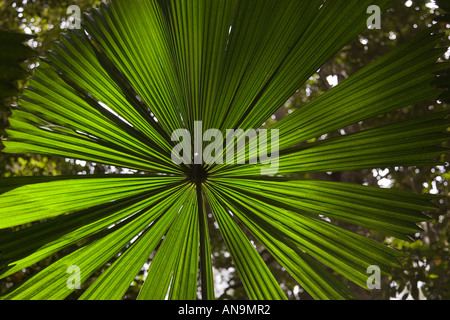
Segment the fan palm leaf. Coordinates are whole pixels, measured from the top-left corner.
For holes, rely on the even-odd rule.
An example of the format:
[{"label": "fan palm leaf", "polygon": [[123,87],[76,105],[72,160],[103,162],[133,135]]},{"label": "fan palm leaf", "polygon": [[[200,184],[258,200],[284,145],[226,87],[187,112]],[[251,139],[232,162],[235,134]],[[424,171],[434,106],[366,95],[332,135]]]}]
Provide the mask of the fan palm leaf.
[{"label": "fan palm leaf", "polygon": [[[344,299],[352,297],[352,293],[337,274],[365,288],[368,266],[378,265],[384,274],[395,265],[403,253],[338,226],[334,221],[342,221],[403,239],[420,230],[416,224],[427,219],[423,212],[434,208],[431,196],[350,184],[297,178],[299,173],[337,171],[394,166],[434,165],[443,150],[441,144],[448,139],[446,113],[438,113],[314,142],[309,140],[349,125],[436,97],[441,93],[430,84],[443,64],[436,62],[446,49],[435,49],[440,37],[435,28],[430,28],[351,76],[346,80],[269,128],[279,130],[279,167],[277,175],[260,175],[265,163],[227,164],[177,164],[170,158],[174,144],[170,135],[179,128],[194,133],[196,121],[202,121],[203,129],[257,129],[329,59],[366,27],[366,7],[376,4],[385,12],[394,2],[389,0],[352,1],[230,0],[165,1],[149,0],[110,1],[83,18],[83,30],[69,30],[41,62],[11,117],[4,153],[39,153],[84,160],[136,170],[136,174],[12,178],[1,179],[0,228],[21,227],[0,236],[0,277],[4,278],[64,249],[72,250],[26,281],[5,294],[3,299],[64,299],[72,292],[67,286],[67,267],[75,265],[81,269],[81,282],[85,284],[96,271],[103,271],[82,293],[81,299],[121,299],[145,263],[151,258],[148,273],[137,299],[196,299],[198,285],[203,299],[215,299],[211,255],[210,238],[220,235],[227,246],[246,292],[251,299],[286,299],[285,294],[257,249],[256,242],[267,250],[311,296],[317,299]],[[258,150],[247,154],[247,161],[258,157]],[[219,229],[208,228],[214,219]]]}]

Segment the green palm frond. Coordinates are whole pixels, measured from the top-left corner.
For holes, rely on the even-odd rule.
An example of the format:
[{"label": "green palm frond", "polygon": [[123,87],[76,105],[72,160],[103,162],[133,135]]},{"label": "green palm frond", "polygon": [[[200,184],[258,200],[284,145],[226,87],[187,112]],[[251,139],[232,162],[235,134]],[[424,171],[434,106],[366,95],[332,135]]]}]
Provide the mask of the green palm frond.
[{"label": "green palm frond", "polygon": [[[113,0],[83,17],[83,30],[69,30],[41,62],[9,120],[4,153],[39,153],[84,160],[136,170],[136,174],[12,178],[0,180],[0,228],[19,227],[0,235],[0,277],[4,278],[59,252],[65,254],[29,279],[3,295],[2,299],[64,299],[73,292],[67,286],[67,267],[79,266],[85,287],[80,299],[121,299],[140,270],[151,257],[148,273],[137,299],[197,299],[198,285],[203,299],[214,299],[210,238],[221,236],[229,251],[242,284],[250,299],[286,299],[284,292],[257,250],[256,241],[315,299],[345,299],[354,296],[340,276],[366,289],[367,268],[375,264],[387,275],[403,253],[338,226],[337,220],[406,240],[421,229],[416,225],[427,218],[423,213],[434,208],[431,195],[342,183],[297,178],[299,173],[339,171],[394,166],[437,165],[437,157],[445,151],[440,145],[448,140],[446,111],[331,138],[310,142],[315,138],[355,123],[439,96],[442,92],[431,85],[444,64],[436,62],[446,49],[435,49],[441,36],[435,27],[426,30],[270,127],[279,131],[279,167],[276,175],[260,175],[266,163],[227,164],[176,164],[170,156],[175,145],[170,136],[179,128],[194,133],[196,120],[203,122],[203,131],[216,127],[225,135],[227,129],[257,129],[331,57],[366,28],[367,6],[376,4],[385,12],[394,2],[389,0],[334,1],[250,0],[169,0]],[[246,160],[257,159],[261,150],[247,153]],[[208,227],[215,220],[218,229]],[[101,269],[101,274],[88,281]]]}]

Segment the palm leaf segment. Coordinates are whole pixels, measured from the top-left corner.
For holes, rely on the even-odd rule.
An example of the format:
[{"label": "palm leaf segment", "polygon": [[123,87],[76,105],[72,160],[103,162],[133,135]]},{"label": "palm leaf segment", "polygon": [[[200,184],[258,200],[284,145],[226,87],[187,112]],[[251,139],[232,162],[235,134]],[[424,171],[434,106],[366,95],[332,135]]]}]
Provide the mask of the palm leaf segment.
[{"label": "palm leaf segment", "polygon": [[[279,173],[277,177],[260,175],[261,164],[225,165],[176,165],[171,159],[171,133],[179,127],[194,131],[194,121],[203,120],[203,128],[258,128],[325,62],[366,27],[366,8],[374,3],[385,11],[393,1],[327,1],[255,0],[135,1],[113,1],[83,18],[84,29],[69,31],[41,64],[11,118],[4,152],[51,154],[133,169],[146,174],[110,176],[43,177],[1,180],[2,196],[0,200],[0,228],[27,225],[19,230],[0,236],[1,276],[6,277],[65,248],[76,248],[6,295],[4,299],[63,299],[72,292],[66,286],[68,265],[79,266],[83,283],[97,270],[105,270],[82,294],[81,299],[120,299],[151,255],[152,260],[138,299],[196,299],[199,279],[203,299],[214,299],[210,238],[218,231],[225,241],[248,296],[253,299],[286,299],[285,295],[249,238],[259,243],[316,299],[339,299],[351,297],[351,291],[332,274],[340,275],[366,288],[367,266],[378,265],[384,273],[395,264],[400,253],[328,222],[323,216],[368,228],[403,239],[419,230],[416,224],[425,219],[421,211],[433,209],[428,196],[349,184],[294,178],[297,173],[348,170],[396,165],[416,165],[435,164],[435,159],[442,151],[439,145],[447,139],[445,114],[435,114],[314,143],[302,142],[365,119],[436,97],[440,92],[429,85],[439,67],[435,62],[444,51],[435,49],[439,36],[428,30],[361,70],[339,85],[274,125],[280,134]],[[208,228],[210,210],[219,230]]]}]

